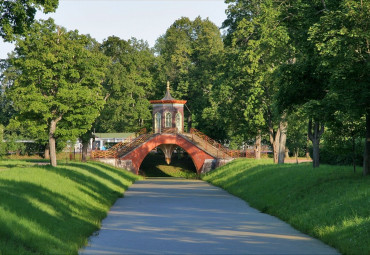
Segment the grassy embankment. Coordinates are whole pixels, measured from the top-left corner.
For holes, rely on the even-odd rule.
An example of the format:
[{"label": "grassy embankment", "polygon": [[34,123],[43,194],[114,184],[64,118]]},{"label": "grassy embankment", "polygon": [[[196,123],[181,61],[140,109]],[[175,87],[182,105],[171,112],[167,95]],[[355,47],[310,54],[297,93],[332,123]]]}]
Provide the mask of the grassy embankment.
[{"label": "grassy embankment", "polygon": [[132,174],[100,163],[72,163],[66,164],[60,163],[56,169],[49,166],[35,166],[32,162],[9,160],[1,160],[0,166],[0,254],[77,254],[78,249],[87,243],[87,238],[100,227],[101,220],[106,217],[107,212],[116,199],[122,196],[125,189],[139,177]]},{"label": "grassy embankment", "polygon": [[252,159],[243,159],[234,161],[204,176],[203,179],[222,188],[246,201],[252,206],[263,212],[276,216],[289,223],[297,229],[321,240],[337,249],[343,254],[370,254],[370,177],[361,177],[360,168],[357,174],[353,173],[351,167],[321,165],[318,169],[313,169],[310,163],[296,164],[275,165],[270,161],[266,160],[256,161]]}]

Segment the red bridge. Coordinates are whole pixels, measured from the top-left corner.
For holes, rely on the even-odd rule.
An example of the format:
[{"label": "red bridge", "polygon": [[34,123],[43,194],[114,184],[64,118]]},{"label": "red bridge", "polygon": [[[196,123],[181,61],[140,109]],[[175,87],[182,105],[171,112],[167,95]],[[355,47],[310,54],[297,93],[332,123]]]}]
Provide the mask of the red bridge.
[{"label": "red bridge", "polygon": [[172,154],[176,147],[178,146],[185,150],[191,158],[195,166],[198,173],[206,172],[219,166],[229,161],[234,157],[239,156],[207,136],[192,128],[189,133],[184,133],[184,106],[187,101],[174,99],[170,93],[169,83],[167,81],[167,89],[164,97],[160,100],[150,100],[153,107],[153,133],[143,133],[131,142],[118,144],[108,151],[96,151],[92,152],[92,158],[96,158],[102,161],[130,170],[138,175],[138,173],[142,162],[149,152],[158,147],[164,152],[168,164],[170,163]]},{"label": "red bridge", "polygon": [[168,164],[170,164],[172,153],[177,146],[185,150],[191,158],[195,166],[198,173],[206,172],[230,161],[234,157],[238,157],[235,151],[229,150],[217,142],[198,131],[194,129],[191,129],[191,133],[178,133],[176,128],[171,128],[159,133],[146,133],[142,134],[131,142],[124,143],[120,143],[106,151],[92,151],[92,158],[124,168],[138,174],[142,162],[149,152],[158,147],[164,152]]}]

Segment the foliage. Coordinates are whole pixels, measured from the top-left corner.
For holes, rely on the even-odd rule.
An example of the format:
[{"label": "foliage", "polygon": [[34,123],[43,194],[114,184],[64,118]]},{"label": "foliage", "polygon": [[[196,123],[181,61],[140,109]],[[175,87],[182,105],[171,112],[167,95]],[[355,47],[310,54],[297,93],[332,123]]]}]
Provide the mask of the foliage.
[{"label": "foliage", "polygon": [[243,137],[244,142],[255,137],[260,131],[264,134],[269,132],[275,156],[277,155],[280,138],[279,123],[283,122],[282,113],[276,111],[274,95],[278,89],[274,82],[273,75],[281,64],[287,62],[291,57],[291,49],[288,31],[282,22],[281,17],[284,5],[272,0],[262,2],[258,1],[244,1],[234,0],[226,2],[229,4],[227,11],[228,17],[222,26],[228,30],[225,41],[227,46],[222,68],[223,73],[222,80],[219,85],[214,91],[214,95],[218,100],[217,108],[222,116],[227,119],[227,127],[233,141],[237,137]]},{"label": "foliage", "polygon": [[155,64],[155,57],[153,52],[149,47],[147,43],[133,38],[127,41],[121,39],[115,36],[111,36],[101,44],[101,51],[110,58],[111,62],[104,85],[106,96],[107,94],[107,103],[95,125],[97,132],[134,132],[144,127],[146,121],[151,125],[151,114],[149,110],[150,102],[147,100],[154,95],[154,88],[153,75]]},{"label": "foliage", "polygon": [[294,227],[301,231],[321,240],[337,249],[344,254],[370,254],[370,218],[368,213],[370,209],[368,197],[370,178],[362,178],[359,173],[354,174],[349,167],[330,166],[324,165],[314,171],[308,164],[297,164],[274,165],[270,161],[264,160],[258,161],[250,159],[234,160],[234,161],[205,175],[203,179],[215,185],[222,187],[232,194],[244,199],[252,206],[266,213],[276,216],[289,223]]},{"label": "foliage", "polygon": [[324,154],[320,157],[324,163],[335,164],[352,164],[355,172],[355,166],[358,165],[363,158],[363,152],[364,154],[363,145],[364,145],[362,137],[364,137],[365,129],[365,118],[358,119],[354,116],[337,110],[333,115],[332,118],[328,124],[328,131],[324,136],[322,149]]},{"label": "foliage", "polygon": [[11,118],[14,114],[15,113],[11,100],[7,97],[7,93],[9,89],[14,82],[14,80],[16,76],[16,71],[7,60],[0,60],[0,123],[5,126],[7,126],[8,125]]},{"label": "foliage", "polygon": [[331,132],[329,129],[323,136],[323,141],[321,147],[320,160],[323,164],[338,165],[350,165],[361,166],[363,162],[364,146],[363,139],[359,138],[355,138],[354,140],[345,138],[338,137],[336,134]]},{"label": "foliage", "polygon": [[296,109],[296,111],[295,111],[288,116],[288,120],[287,141],[287,146],[291,152],[298,156],[299,152],[303,152],[307,151],[307,122],[305,117],[303,113],[302,114],[302,109]]},{"label": "foliage", "polygon": [[57,7],[59,2],[58,0],[2,0],[0,3],[0,36],[4,38],[7,42],[13,40],[15,35],[23,34],[30,26],[33,23],[37,9],[41,9],[42,7],[44,13],[54,12]]},{"label": "foliage", "polygon": [[107,212],[116,199],[120,197],[126,188],[139,177],[122,170],[99,163],[77,163],[61,164],[56,169],[49,166],[36,166],[33,162],[7,160],[0,162],[0,221],[1,227],[0,254],[76,254],[81,247],[87,244],[88,237],[100,228],[100,223],[106,216]]},{"label": "foliage", "polygon": [[368,120],[365,125],[367,130],[365,140],[364,166],[363,173],[365,175],[370,173],[370,77],[370,45],[369,41],[370,35],[369,29],[370,25],[370,1],[363,1],[343,0],[338,2],[337,8],[333,9],[328,9],[318,22],[310,28],[310,39],[316,47],[316,51],[320,57],[320,67],[329,70],[329,90],[328,97],[340,99],[335,102],[337,107],[345,113],[358,119],[365,115]]}]

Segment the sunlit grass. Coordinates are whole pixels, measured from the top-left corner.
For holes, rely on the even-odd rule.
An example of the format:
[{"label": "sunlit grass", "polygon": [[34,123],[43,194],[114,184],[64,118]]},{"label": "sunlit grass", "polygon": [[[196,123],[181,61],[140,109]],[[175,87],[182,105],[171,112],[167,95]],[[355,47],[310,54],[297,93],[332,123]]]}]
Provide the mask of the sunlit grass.
[{"label": "sunlit grass", "polygon": [[252,159],[245,159],[234,161],[206,175],[203,179],[225,189],[229,192],[245,200],[252,206],[266,213],[277,216],[303,232],[315,237],[336,248],[343,254],[370,254],[370,178],[361,176],[360,169],[358,174],[354,174],[351,167],[323,165],[319,168],[313,169],[310,163],[296,164],[275,165],[269,160],[256,161]]},{"label": "sunlit grass", "polygon": [[101,220],[106,216],[107,212],[116,199],[121,196],[126,188],[139,177],[124,171],[99,163],[72,163],[66,164],[60,163],[56,169],[49,166],[35,166],[33,162],[5,160],[0,162],[0,254],[77,254],[79,248],[87,244],[87,239],[92,233],[100,228]]}]

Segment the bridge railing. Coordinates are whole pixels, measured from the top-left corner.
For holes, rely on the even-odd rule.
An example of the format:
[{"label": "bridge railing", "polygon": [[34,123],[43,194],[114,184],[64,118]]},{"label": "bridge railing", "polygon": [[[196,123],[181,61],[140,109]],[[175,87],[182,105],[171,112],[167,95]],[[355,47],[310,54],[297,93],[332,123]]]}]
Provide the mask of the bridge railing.
[{"label": "bridge railing", "polygon": [[91,157],[92,159],[97,158],[116,158],[117,152],[114,150],[95,150],[91,151]]},{"label": "bridge railing", "polygon": [[205,148],[207,148],[207,145],[210,145],[215,148],[219,151],[222,152],[222,155],[218,154],[218,151],[217,153],[217,157],[221,156],[222,158],[226,155],[233,158],[245,157],[248,158],[252,158],[256,157],[254,151],[248,150],[231,150],[203,133],[198,130],[191,128],[190,132],[192,135],[196,135],[198,137],[203,140]]},{"label": "bridge railing", "polygon": [[119,153],[123,151],[127,147],[131,144],[141,136],[145,134],[147,134],[147,129],[143,128],[133,136],[131,136],[127,137],[124,141],[118,143],[107,150],[95,150],[91,151],[91,157],[92,159],[97,158],[117,158]]},{"label": "bridge railing", "polygon": [[216,155],[219,156],[224,156],[226,155],[225,154],[231,157],[236,156],[236,153],[232,153],[234,152],[230,150],[216,141],[198,130],[194,128],[191,128],[190,131],[191,134],[196,136],[200,138],[204,141],[206,149],[208,145],[210,145],[216,149],[224,154],[224,155]]}]

